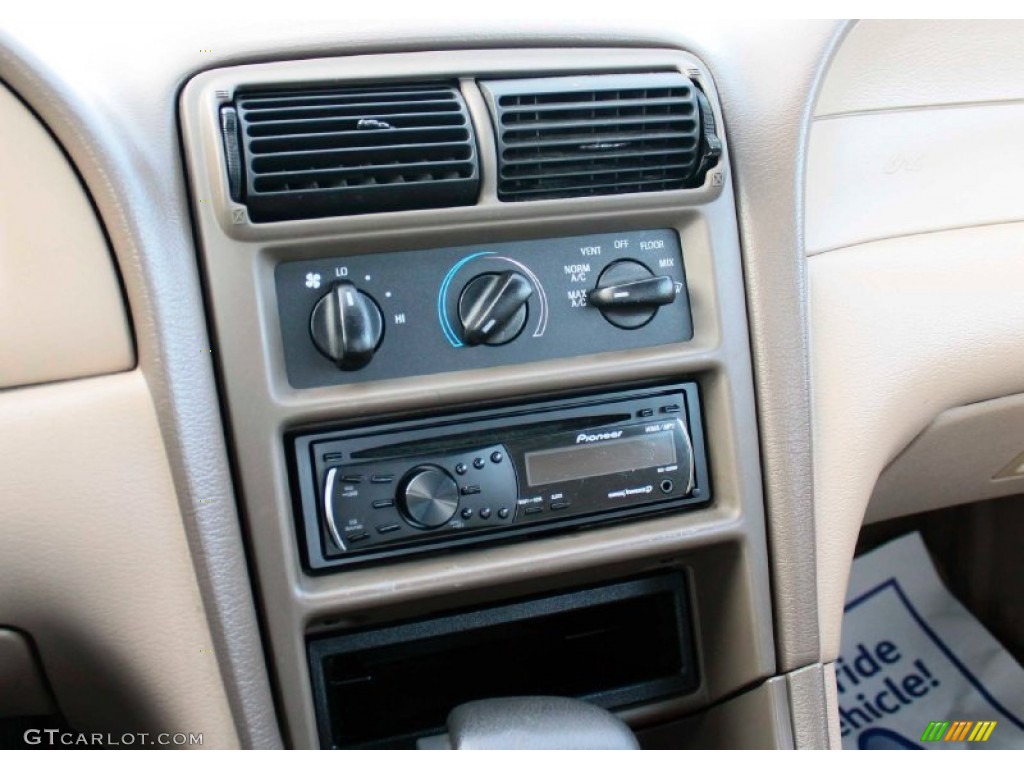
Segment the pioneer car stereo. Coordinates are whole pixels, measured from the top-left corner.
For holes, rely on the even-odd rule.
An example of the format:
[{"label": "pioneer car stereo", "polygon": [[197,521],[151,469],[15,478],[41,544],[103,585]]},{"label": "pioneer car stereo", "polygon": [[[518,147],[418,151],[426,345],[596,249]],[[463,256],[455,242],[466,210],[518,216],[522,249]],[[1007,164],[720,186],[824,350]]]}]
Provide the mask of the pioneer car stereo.
[{"label": "pioneer car stereo", "polygon": [[294,439],[294,457],[309,566],[314,569],[444,547],[451,547],[643,514],[678,510],[706,502],[710,497],[697,385],[688,383],[673,387],[634,391],[625,394],[571,398],[532,406],[506,408],[378,426],[301,435]]}]

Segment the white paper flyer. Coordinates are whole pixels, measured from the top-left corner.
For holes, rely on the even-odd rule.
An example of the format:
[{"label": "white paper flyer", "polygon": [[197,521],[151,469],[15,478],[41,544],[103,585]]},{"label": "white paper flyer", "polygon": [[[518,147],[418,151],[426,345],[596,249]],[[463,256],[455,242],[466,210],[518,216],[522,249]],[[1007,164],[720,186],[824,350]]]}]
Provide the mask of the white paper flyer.
[{"label": "white paper flyer", "polygon": [[920,536],[914,532],[855,559],[847,595],[841,649],[836,668],[843,749],[1024,749],[1024,670],[942,584]]}]

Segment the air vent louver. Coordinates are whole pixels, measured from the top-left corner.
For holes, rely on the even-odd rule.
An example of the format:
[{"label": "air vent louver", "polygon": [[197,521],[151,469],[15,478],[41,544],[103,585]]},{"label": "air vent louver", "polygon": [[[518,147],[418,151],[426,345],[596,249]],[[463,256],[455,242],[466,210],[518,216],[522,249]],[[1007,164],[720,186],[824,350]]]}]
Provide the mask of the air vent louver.
[{"label": "air vent louver", "polygon": [[241,91],[235,99],[244,165],[244,202],[253,221],[260,222],[475,204],[478,195],[479,177],[474,133],[460,90],[448,84],[367,87],[291,87],[286,89]]},{"label": "air vent louver", "polygon": [[679,189],[702,184],[702,143],[697,88],[688,78],[675,72],[634,75],[605,75],[482,82],[496,125],[499,153],[498,198],[505,202],[631,193]]}]

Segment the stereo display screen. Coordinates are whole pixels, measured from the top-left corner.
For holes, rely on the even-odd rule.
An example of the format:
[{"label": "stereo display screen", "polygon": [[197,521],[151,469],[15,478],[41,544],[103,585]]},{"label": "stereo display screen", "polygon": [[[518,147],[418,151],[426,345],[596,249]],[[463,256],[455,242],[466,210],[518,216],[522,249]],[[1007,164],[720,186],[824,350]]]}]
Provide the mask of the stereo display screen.
[{"label": "stereo display screen", "polygon": [[604,475],[627,472],[672,464],[677,461],[674,435],[671,430],[627,438],[606,440],[567,447],[527,452],[525,458],[528,485],[538,486]]}]

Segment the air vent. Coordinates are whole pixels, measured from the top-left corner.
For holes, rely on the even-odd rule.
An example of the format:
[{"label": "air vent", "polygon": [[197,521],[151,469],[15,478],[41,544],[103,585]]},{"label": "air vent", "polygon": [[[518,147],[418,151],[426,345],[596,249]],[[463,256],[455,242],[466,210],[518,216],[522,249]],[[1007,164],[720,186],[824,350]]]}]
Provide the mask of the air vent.
[{"label": "air vent", "polygon": [[[220,120],[227,151],[234,143],[243,155],[240,165],[245,178],[233,179],[231,186],[239,191],[253,221],[262,222],[391,211],[471,205],[477,201],[479,178],[474,132],[460,91],[449,83],[368,87],[290,87],[286,89],[242,90]],[[237,125],[238,135],[230,136],[230,125]],[[231,121],[231,112],[237,113],[237,121]]]},{"label": "air vent", "polygon": [[678,73],[637,74],[492,81],[482,83],[496,124],[499,153],[498,199],[508,202],[672,190],[701,185],[706,167],[705,154],[719,155],[703,139],[700,127],[703,95],[689,79]]}]

